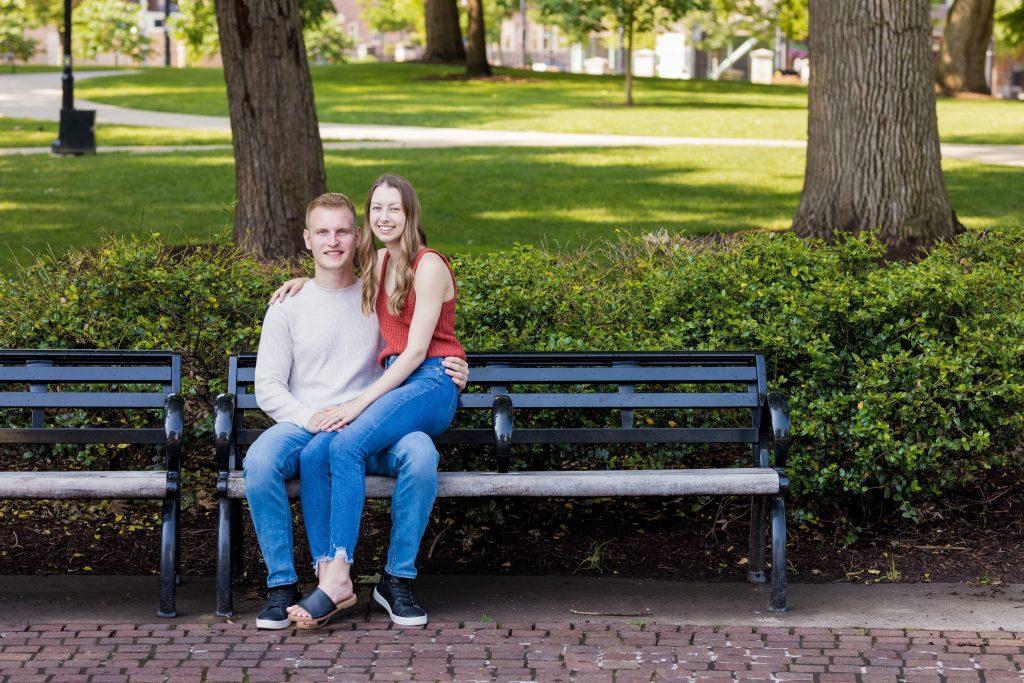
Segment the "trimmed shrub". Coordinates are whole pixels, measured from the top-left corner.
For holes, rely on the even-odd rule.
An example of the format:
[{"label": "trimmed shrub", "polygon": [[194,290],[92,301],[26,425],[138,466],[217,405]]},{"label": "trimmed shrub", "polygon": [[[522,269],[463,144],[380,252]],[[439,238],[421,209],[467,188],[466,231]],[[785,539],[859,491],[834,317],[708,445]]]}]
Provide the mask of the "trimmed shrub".
[{"label": "trimmed shrub", "polygon": [[[866,517],[896,513],[913,518],[952,490],[978,482],[986,470],[1020,465],[1024,420],[1024,231],[966,233],[954,243],[937,245],[921,262],[881,264],[883,249],[870,234],[828,248],[785,234],[758,234],[740,238],[690,240],[656,236],[629,238],[567,254],[522,245],[503,253],[453,258],[460,285],[458,332],[467,350],[565,350],[754,349],[767,354],[771,388],[788,395],[793,411],[794,444],[790,461],[798,521],[840,516],[855,527]],[[211,397],[223,387],[226,353],[256,349],[266,296],[288,273],[286,268],[261,266],[229,249],[170,250],[155,239],[105,241],[98,249],[45,257],[0,286],[0,345],[7,347],[171,348],[184,353],[194,437],[207,438]],[[604,448],[604,467],[671,455]]]}]

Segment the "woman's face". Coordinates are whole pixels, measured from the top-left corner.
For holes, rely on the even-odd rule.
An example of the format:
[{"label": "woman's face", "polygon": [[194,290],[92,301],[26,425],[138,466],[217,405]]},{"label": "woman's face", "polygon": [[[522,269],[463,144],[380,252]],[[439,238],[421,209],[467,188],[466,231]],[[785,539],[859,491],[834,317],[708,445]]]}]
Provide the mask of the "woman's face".
[{"label": "woman's face", "polygon": [[387,185],[381,185],[374,190],[371,196],[369,216],[370,227],[374,235],[387,246],[398,241],[405,230],[406,223],[406,215],[402,205],[402,198],[398,189]]}]

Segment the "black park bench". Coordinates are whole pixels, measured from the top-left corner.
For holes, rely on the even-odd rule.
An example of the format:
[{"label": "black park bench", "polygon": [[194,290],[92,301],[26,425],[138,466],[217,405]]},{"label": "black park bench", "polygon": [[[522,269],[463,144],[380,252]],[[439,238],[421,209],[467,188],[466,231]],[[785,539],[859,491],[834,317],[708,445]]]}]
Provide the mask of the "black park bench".
[{"label": "black park bench", "polygon": [[[646,353],[519,353],[470,353],[470,386],[461,395],[453,427],[435,440],[438,444],[461,444],[461,448],[494,449],[496,471],[442,471],[439,476],[439,497],[576,497],[718,495],[751,496],[752,504],[748,582],[765,583],[766,520],[771,519],[771,563],[768,611],[786,610],[786,533],[785,498],[789,482],[784,469],[789,442],[789,406],[783,397],[768,393],[764,356],[754,353],[658,352]],[[246,497],[241,465],[245,450],[262,432],[251,419],[259,411],[254,394],[255,354],[230,356],[227,391],[215,401],[215,426],[219,475],[218,586],[217,615],[233,615],[232,582],[242,574],[241,501]],[[720,450],[744,454],[724,467],[645,470],[608,470],[560,469],[509,471],[514,451],[533,445],[585,446],[594,444],[727,444]],[[392,496],[393,478],[367,476],[367,497],[384,498]],[[297,498],[298,480],[289,482],[289,495]]]},{"label": "black park bench", "polygon": [[158,614],[162,617],[176,617],[176,587],[180,565],[178,553],[179,527],[179,486],[184,403],[180,393],[181,367],[179,354],[159,351],[35,350],[0,350],[0,449],[43,450],[58,444],[150,445],[162,456],[160,468],[122,471],[74,469],[73,456],[52,456],[51,461],[67,460],[69,468],[59,471],[0,471],[0,499],[154,499],[163,501]]}]

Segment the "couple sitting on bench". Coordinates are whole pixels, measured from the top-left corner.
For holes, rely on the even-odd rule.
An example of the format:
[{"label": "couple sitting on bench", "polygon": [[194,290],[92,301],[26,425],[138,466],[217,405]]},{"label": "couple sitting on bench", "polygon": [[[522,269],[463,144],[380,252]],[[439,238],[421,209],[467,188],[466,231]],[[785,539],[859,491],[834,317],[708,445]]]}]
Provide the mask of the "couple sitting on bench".
[{"label": "couple sitting on bench", "polygon": [[[392,527],[386,567],[372,595],[397,625],[425,625],[428,617],[414,596],[410,582],[416,577],[415,561],[437,492],[438,453],[431,439],[448,428],[469,374],[464,350],[453,333],[457,287],[445,256],[426,248],[417,193],[405,178],[385,175],[375,182],[366,200],[363,227],[358,228],[354,205],[344,194],[327,193],[308,204],[304,240],[315,261],[315,278],[292,280],[274,293],[264,321],[256,364],[255,387],[259,407],[277,423],[254,442],[243,462],[247,499],[268,574],[269,600],[257,619],[259,629],[318,628],[357,602],[350,572],[360,528],[367,472],[397,478],[392,504]],[[300,494],[305,526],[319,586],[303,598],[294,565],[291,512],[285,482],[300,476]],[[377,250],[374,235],[385,247]]]}]

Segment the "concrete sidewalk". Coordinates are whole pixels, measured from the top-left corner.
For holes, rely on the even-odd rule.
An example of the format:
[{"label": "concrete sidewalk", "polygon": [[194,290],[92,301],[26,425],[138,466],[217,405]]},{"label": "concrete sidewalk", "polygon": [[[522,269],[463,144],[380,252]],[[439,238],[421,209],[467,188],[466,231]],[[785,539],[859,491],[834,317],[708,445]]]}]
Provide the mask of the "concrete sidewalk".
[{"label": "concrete sidewalk", "polygon": [[943,584],[823,584],[790,586],[791,612],[777,616],[764,613],[765,590],[738,583],[711,584],[577,577],[423,577],[416,583],[432,620],[426,627],[398,628],[360,591],[360,606],[322,630],[257,631],[252,623],[261,601],[238,600],[239,618],[229,621],[213,617],[213,584],[210,578],[189,579],[180,589],[178,619],[155,619],[157,584],[154,577],[74,577],[0,577],[0,680],[116,682],[183,681],[576,681],[770,681],[803,680],[837,683],[976,681],[1024,681],[1024,584],[993,588]]},{"label": "concrete sidewalk", "polygon": [[[1024,583],[1001,586],[971,586],[963,584],[873,584],[842,583],[790,584],[788,613],[774,614],[766,612],[767,587],[737,582],[709,583],[565,576],[421,576],[415,587],[433,620],[448,622],[538,622],[599,620],[621,622],[644,620],[676,624],[740,625],[775,627],[831,627],[904,628],[975,631],[1024,630]],[[0,576],[0,621],[7,623],[93,623],[165,621],[156,619],[157,577],[80,576]],[[178,619],[166,622],[210,623],[224,620],[214,616],[215,588],[213,577],[187,577],[178,592]],[[372,603],[369,584],[361,587],[360,606],[350,613],[351,620],[372,623],[388,623],[387,615]],[[263,595],[249,600],[235,591],[235,605],[239,623],[252,622],[262,605]]]},{"label": "concrete sidewalk", "polygon": [[[325,144],[326,149],[377,147],[528,146],[535,147],[710,146],[784,148],[804,149],[805,141],[744,138],[714,138],[554,133],[453,128],[320,123],[321,136],[324,141],[347,141],[336,147]],[[30,74],[0,75],[0,114],[12,117],[51,120],[58,119],[61,94],[59,72]],[[230,132],[230,121],[226,118],[131,109],[77,99],[76,107],[97,110],[97,124],[119,124]],[[976,161],[982,163],[1024,167],[1024,145],[980,145],[942,144],[942,157]],[[19,148],[11,151],[0,150],[0,154],[49,153],[47,148]],[[130,72],[108,72],[76,72],[76,80]],[[104,148],[104,151],[122,151],[139,152],[139,148]],[[150,151],[179,151],[176,147],[150,149]]]}]

